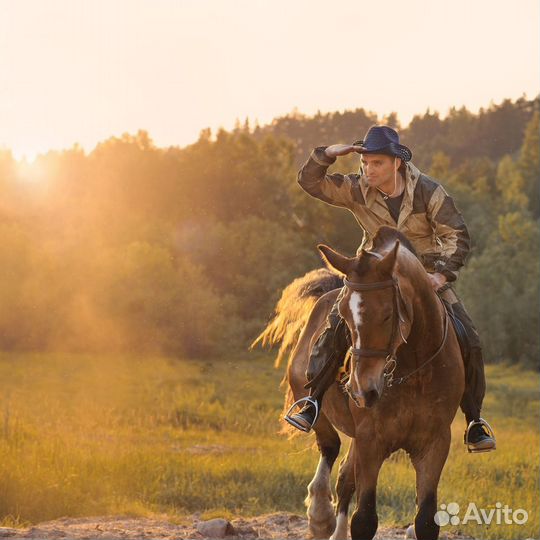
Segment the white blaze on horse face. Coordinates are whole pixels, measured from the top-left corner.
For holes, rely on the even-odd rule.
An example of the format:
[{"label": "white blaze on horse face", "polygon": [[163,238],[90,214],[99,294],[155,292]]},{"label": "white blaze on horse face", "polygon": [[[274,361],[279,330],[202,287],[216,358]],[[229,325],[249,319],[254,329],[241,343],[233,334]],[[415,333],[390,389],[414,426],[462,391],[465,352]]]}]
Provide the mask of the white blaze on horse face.
[{"label": "white blaze on horse face", "polygon": [[[354,347],[358,349],[361,347],[359,328],[362,322],[362,315],[360,311],[360,306],[362,301],[362,297],[360,292],[354,291],[351,295],[349,302],[349,307],[353,318],[354,328]],[[358,378],[357,370],[353,365],[353,376],[357,386],[356,391],[359,391],[361,387]]]},{"label": "white blaze on horse face", "polygon": [[349,308],[351,312],[353,319],[356,339],[355,340],[355,348],[360,348],[360,341],[359,328],[362,322],[362,316],[360,310],[360,306],[362,299],[362,295],[356,291],[351,293],[351,296],[349,300]]}]

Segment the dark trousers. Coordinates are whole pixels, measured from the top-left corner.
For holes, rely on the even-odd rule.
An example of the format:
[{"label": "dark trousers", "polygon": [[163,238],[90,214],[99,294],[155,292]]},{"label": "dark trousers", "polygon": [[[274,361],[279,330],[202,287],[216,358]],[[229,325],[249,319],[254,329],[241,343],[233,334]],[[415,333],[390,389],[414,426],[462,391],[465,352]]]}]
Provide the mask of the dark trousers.
[{"label": "dark trousers", "polygon": [[[305,386],[311,388],[310,396],[321,399],[327,388],[334,382],[337,371],[348,347],[348,331],[338,312],[338,305],[346,290],[344,286],[340,292],[328,316],[325,330],[314,345],[306,374],[309,383]],[[455,314],[462,322],[466,330],[470,351],[468,357],[464,358],[465,376],[465,388],[460,407],[466,418],[467,423],[479,419],[486,388],[483,355],[478,333],[470,317],[452,287],[449,283],[439,290],[440,296],[451,306]]]},{"label": "dark trousers", "polygon": [[453,289],[450,287],[440,295],[445,299],[454,300],[451,304],[453,311],[463,324],[465,328],[470,349],[468,357],[464,358],[465,376],[465,388],[460,407],[464,414],[468,423],[473,420],[479,419],[486,388],[483,354],[478,332],[465,308]]}]

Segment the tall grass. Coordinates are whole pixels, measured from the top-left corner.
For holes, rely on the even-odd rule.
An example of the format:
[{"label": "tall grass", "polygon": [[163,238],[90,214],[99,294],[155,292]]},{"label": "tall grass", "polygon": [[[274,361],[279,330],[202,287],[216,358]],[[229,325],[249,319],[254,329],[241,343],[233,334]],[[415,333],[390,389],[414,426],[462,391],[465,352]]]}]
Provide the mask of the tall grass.
[{"label": "tall grass", "polygon": [[[256,354],[225,361],[113,356],[4,354],[0,356],[0,374],[3,390],[0,399],[0,515],[4,525],[24,525],[58,517],[119,513],[145,516],[166,513],[169,518],[180,520],[187,514],[198,511],[211,515],[250,515],[271,511],[284,510],[302,513],[306,486],[314,472],[318,456],[312,448],[313,436],[301,436],[290,441],[278,435],[282,394],[278,387],[282,373],[273,369],[270,355]],[[465,422],[459,413],[454,424],[452,449],[439,489],[440,502],[457,502],[464,509],[470,501],[485,509],[493,508],[497,502],[529,511],[528,524],[448,527],[482,538],[525,538],[538,535],[539,475],[539,375],[504,366],[488,366],[488,393],[485,403],[485,414],[496,430],[499,448],[493,453],[468,455],[461,441]],[[414,473],[405,453],[396,453],[381,470],[378,494],[379,517],[382,524],[401,525],[411,522],[414,512]]]}]

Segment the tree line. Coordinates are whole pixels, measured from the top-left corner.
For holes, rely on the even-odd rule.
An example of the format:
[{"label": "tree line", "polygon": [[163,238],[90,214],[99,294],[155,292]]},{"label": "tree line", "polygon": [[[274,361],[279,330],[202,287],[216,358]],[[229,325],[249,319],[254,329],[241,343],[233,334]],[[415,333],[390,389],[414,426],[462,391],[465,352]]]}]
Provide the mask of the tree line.
[{"label": "tree line", "polygon": [[[146,131],[109,138],[87,154],[79,146],[39,156],[32,166],[16,160],[8,149],[0,151],[0,286],[2,291],[0,349],[7,350],[161,353],[198,357],[242,351],[266,322],[282,290],[291,280],[322,264],[314,247],[321,241],[352,255],[363,236],[351,213],[315,201],[296,185],[296,171],[314,146],[359,140],[371,124],[385,122],[400,127],[396,114],[384,119],[360,109],[310,117],[294,113],[264,126],[240,125],[232,131],[202,131],[198,141],[188,147],[157,147]],[[539,219],[539,100],[521,99],[492,106],[475,114],[463,109],[452,109],[444,119],[429,111],[414,118],[401,132],[403,142],[414,150],[413,163],[440,180],[454,197],[470,228],[474,244],[466,269],[462,272],[457,288],[480,331],[488,362],[511,361],[538,367]],[[332,169],[347,172],[358,169],[358,156],[349,156],[337,162]]]}]

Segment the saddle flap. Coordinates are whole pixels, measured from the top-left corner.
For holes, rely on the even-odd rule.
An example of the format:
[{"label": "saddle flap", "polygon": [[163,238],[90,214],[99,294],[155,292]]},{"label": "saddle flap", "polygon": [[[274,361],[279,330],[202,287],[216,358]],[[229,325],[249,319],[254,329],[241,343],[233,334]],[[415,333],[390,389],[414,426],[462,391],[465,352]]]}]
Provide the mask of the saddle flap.
[{"label": "saddle flap", "polygon": [[453,310],[451,305],[447,301],[443,299],[443,302],[446,308],[456,334],[461,352],[463,358],[465,362],[468,362],[471,347],[468,334],[466,330],[466,326],[455,311]]}]

